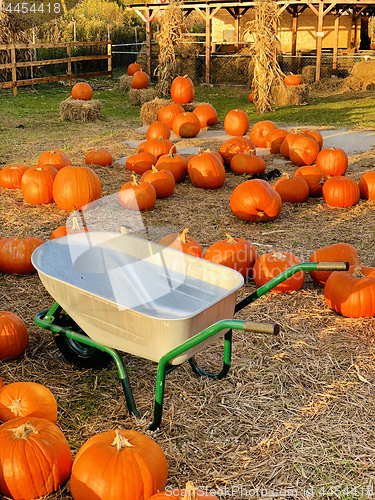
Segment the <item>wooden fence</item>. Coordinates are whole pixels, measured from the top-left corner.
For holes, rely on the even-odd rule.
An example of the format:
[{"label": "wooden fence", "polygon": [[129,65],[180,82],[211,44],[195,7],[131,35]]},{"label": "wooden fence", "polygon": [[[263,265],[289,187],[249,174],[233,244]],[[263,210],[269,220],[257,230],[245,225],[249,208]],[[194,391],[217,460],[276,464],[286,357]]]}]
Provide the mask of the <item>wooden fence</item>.
[{"label": "wooden fence", "polygon": [[[0,64],[0,70],[11,70],[12,74],[12,81],[0,82],[0,88],[13,88],[13,95],[17,96],[17,87],[21,86],[65,80],[69,80],[69,85],[71,85],[72,79],[102,76],[107,76],[112,77],[112,41],[107,41],[103,42],[77,42],[55,43],[16,44],[4,45],[0,45],[0,51],[10,51],[10,63]],[[67,57],[57,59],[45,60],[34,60],[17,62],[16,57],[18,50],[25,50],[42,49],[55,48],[66,48],[67,53]],[[67,72],[64,74],[53,76],[21,80],[17,80],[17,68],[30,68],[32,76],[34,67],[38,68],[49,65],[55,65],[57,64],[67,64]],[[108,61],[108,70],[104,71],[79,74],[72,74],[72,63],[83,61],[96,60],[106,60]],[[97,47],[99,46],[107,46],[107,53],[103,55],[99,55],[79,56],[71,57],[71,49],[74,47]]]}]

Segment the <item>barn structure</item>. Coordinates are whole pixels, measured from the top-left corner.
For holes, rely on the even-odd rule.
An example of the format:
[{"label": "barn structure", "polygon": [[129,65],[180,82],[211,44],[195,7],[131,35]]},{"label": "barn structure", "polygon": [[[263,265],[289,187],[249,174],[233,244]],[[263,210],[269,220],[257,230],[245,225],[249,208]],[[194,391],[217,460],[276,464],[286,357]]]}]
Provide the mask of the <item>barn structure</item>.
[{"label": "barn structure", "polygon": [[[283,53],[288,53],[293,57],[302,51],[313,51],[316,56],[315,81],[319,81],[321,74],[322,51],[328,49],[332,51],[332,66],[335,71],[340,51],[356,53],[361,50],[369,50],[373,48],[369,26],[369,20],[372,13],[375,9],[375,0],[360,0],[353,2],[314,0],[277,0],[280,16],[280,25],[278,35]],[[245,34],[246,24],[254,18],[254,8],[256,0],[231,1],[227,0],[208,0],[204,2],[196,1],[184,1],[180,6],[186,17],[193,13],[198,13],[205,27],[205,82],[210,83],[212,51],[219,45],[230,44],[235,52],[246,44],[252,42],[251,36]],[[147,68],[148,73],[152,75],[152,22],[168,5],[168,1],[157,0],[153,3],[144,3],[130,4],[127,8],[138,14],[146,24],[146,36]]]}]

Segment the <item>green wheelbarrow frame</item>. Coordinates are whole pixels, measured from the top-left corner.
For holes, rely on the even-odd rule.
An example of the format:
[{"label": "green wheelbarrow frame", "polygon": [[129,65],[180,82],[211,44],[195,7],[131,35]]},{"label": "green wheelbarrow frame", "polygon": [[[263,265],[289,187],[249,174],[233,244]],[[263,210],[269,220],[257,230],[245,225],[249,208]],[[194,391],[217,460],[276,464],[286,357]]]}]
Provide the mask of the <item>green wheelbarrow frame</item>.
[{"label": "green wheelbarrow frame", "polygon": [[[231,319],[220,321],[210,326],[162,356],[158,363],[156,382],[154,408],[154,417],[149,429],[154,430],[161,426],[166,375],[179,366],[170,363],[174,359],[223,330],[228,330],[224,335],[223,358],[223,366],[220,372],[216,374],[207,373],[198,367],[194,357],[188,360],[194,372],[201,376],[206,376],[212,379],[223,379],[227,374],[231,366],[232,334],[233,329],[277,335],[279,331],[279,325],[253,322]],[[123,389],[129,413],[136,416],[140,416],[136,408],[126,370],[119,352],[115,349],[104,346],[94,341],[87,335],[56,324],[56,316],[61,313],[61,307],[56,301],[52,307],[37,314],[35,318],[36,325],[46,329],[57,335],[63,335],[75,341],[102,351],[110,355],[115,362]],[[349,266],[348,262],[309,262],[295,265],[283,272],[236,304],[234,314],[256,300],[299,271],[334,271],[347,270]]]}]

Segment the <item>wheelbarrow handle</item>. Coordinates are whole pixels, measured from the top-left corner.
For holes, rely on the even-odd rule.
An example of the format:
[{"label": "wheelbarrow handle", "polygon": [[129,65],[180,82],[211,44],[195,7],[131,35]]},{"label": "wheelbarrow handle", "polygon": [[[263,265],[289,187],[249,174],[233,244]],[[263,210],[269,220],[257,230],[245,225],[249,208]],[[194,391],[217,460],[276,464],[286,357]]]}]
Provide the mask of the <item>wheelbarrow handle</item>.
[{"label": "wheelbarrow handle", "polygon": [[349,262],[317,262],[317,270],[320,271],[347,271],[349,268]]},{"label": "wheelbarrow handle", "polygon": [[280,327],[278,324],[262,323],[260,322],[246,321],[243,326],[243,330],[246,331],[250,332],[267,334],[274,335],[278,335],[280,331]]}]

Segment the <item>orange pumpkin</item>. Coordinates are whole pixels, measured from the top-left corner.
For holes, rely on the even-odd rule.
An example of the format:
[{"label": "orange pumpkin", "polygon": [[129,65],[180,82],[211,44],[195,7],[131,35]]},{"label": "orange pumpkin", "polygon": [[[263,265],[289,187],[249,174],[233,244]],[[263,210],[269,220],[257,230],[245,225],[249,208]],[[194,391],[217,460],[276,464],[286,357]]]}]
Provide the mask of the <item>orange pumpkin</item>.
[{"label": "orange pumpkin", "polygon": [[369,199],[371,200],[375,199],[375,172],[371,171],[370,171],[363,174],[358,183],[360,190],[360,194],[361,198]]},{"label": "orange pumpkin", "polygon": [[46,165],[42,166],[29,167],[22,177],[21,183],[21,187],[24,198],[27,203],[35,205],[47,204],[53,201],[53,185],[57,172],[56,168]]},{"label": "orange pumpkin", "polygon": [[348,157],[344,150],[337,148],[330,148],[322,149],[319,153],[316,158],[316,166],[326,173],[327,175],[334,176],[343,176],[347,170],[348,164]]},{"label": "orange pumpkin", "polygon": [[80,100],[91,100],[93,94],[92,89],[89,84],[88,84],[84,82],[78,82],[72,87],[71,94],[73,98],[73,99]]},{"label": "orange pumpkin", "polygon": [[59,171],[55,178],[53,186],[53,197],[58,207],[63,210],[73,211],[73,209],[80,210],[86,209],[89,203],[91,208],[95,202],[99,199],[101,192],[101,185],[99,177],[90,167],[83,167],[67,166]]},{"label": "orange pumpkin", "polygon": [[267,149],[269,149],[271,153],[276,154],[280,153],[280,148],[286,136],[289,135],[289,132],[285,130],[281,129],[273,129],[267,134],[266,139],[266,145]]},{"label": "orange pumpkin", "polygon": [[184,253],[195,256],[201,258],[203,257],[203,250],[199,242],[186,233],[190,230],[186,228],[180,233],[173,233],[166,236],[161,239],[158,243],[161,245],[177,250],[181,251]]},{"label": "orange pumpkin", "polygon": [[249,117],[246,112],[240,109],[233,109],[227,113],[224,119],[224,129],[228,135],[237,136],[242,136],[248,132],[250,125]]},{"label": "orange pumpkin", "polygon": [[188,165],[188,171],[192,184],[196,187],[206,189],[216,189],[222,187],[226,179],[225,169],[221,161],[214,155],[209,152],[204,152],[197,155],[191,159]]},{"label": "orange pumpkin", "polygon": [[290,149],[293,144],[296,140],[300,138],[300,135],[296,133],[288,133],[290,134],[286,135],[283,141],[280,146],[280,151],[279,151],[282,156],[289,159],[289,155]]},{"label": "orange pumpkin", "polygon": [[[309,260],[309,262],[349,262],[349,265],[359,265],[359,258],[356,249],[352,245],[344,243],[339,243],[320,248],[314,251]],[[321,285],[325,284],[332,271],[310,271],[310,276],[316,283]]]},{"label": "orange pumpkin", "polygon": [[142,175],[141,180],[150,184],[153,186],[156,192],[156,198],[162,198],[169,197],[174,191],[176,182],[173,174],[170,170],[164,169],[159,170],[154,166],[152,166],[152,169],[147,171]]},{"label": "orange pumpkin", "polygon": [[71,165],[71,161],[69,157],[65,152],[58,150],[51,150],[44,153],[39,157],[38,164],[40,166],[48,165],[54,167],[57,171],[64,167]]},{"label": "orange pumpkin", "polygon": [[297,169],[294,174],[294,177],[298,176],[302,176],[307,182],[309,186],[309,196],[316,197],[320,196],[322,193],[323,184],[327,179],[327,175],[321,170],[315,166],[302,166]]},{"label": "orange pumpkin", "polygon": [[144,89],[148,87],[149,81],[149,77],[147,73],[141,70],[139,70],[133,74],[131,84],[131,88],[136,89]]},{"label": "orange pumpkin", "polygon": [[166,484],[168,472],[166,458],[160,446],[149,437],[133,430],[120,430],[116,429],[95,435],[85,442],[78,452],[74,460],[70,480],[70,489],[74,500],[87,500],[91,499],[110,500],[119,499],[123,500],[148,499],[159,491],[163,491]]},{"label": "orange pumpkin", "polygon": [[157,139],[152,139],[146,142],[144,146],[144,152],[150,153],[154,155],[158,160],[162,155],[167,154],[171,151],[176,152],[176,148],[172,142],[168,139],[159,138]]},{"label": "orange pumpkin", "polygon": [[[264,285],[284,271],[297,264],[301,263],[300,259],[292,253],[286,252],[273,252],[261,255],[253,266],[253,275],[255,283],[259,286]],[[299,271],[273,288],[272,289],[273,292],[282,293],[288,293],[299,290],[303,285],[305,277],[305,271]]]},{"label": "orange pumpkin", "polygon": [[202,489],[196,488],[189,481],[186,485],[185,489],[173,488],[169,488],[162,492],[157,493],[148,500],[165,500],[168,498],[171,500],[220,500],[209,492]]},{"label": "orange pumpkin", "polygon": [[28,168],[27,166],[19,165],[8,165],[10,166],[3,167],[0,172],[0,186],[9,189],[17,189],[21,188],[21,180],[23,175]]},{"label": "orange pumpkin", "polygon": [[24,353],[29,343],[29,335],[25,324],[19,316],[11,312],[4,311],[0,311],[0,360],[11,360],[16,359]]},{"label": "orange pumpkin", "polygon": [[313,139],[305,136],[301,136],[295,140],[289,149],[289,157],[292,162],[296,165],[300,166],[305,165],[312,165],[315,161],[320,150],[317,142]]},{"label": "orange pumpkin", "polygon": [[78,221],[76,217],[72,217],[72,225],[67,225],[69,226],[64,225],[57,228],[53,231],[49,239],[50,240],[60,237],[62,237],[71,234],[86,232],[92,232],[93,230],[86,227],[80,227]]},{"label": "orange pumpkin", "polygon": [[255,95],[254,92],[251,92],[248,97],[248,101],[252,103],[254,102]]},{"label": "orange pumpkin", "polygon": [[169,170],[173,174],[176,183],[182,182],[186,178],[188,170],[187,163],[185,159],[181,155],[177,154],[173,154],[174,145],[173,145],[168,154],[161,155],[156,164],[156,168],[159,170]]},{"label": "orange pumpkin", "polygon": [[240,272],[245,279],[251,276],[251,271],[254,264],[258,257],[256,248],[247,240],[240,238],[234,238],[227,234],[225,239],[211,245],[205,252],[204,259],[230,268]]},{"label": "orange pumpkin", "polygon": [[159,110],[158,115],[158,121],[163,123],[167,125],[171,130],[172,128],[173,121],[176,115],[180,113],[184,113],[184,108],[179,104],[175,103],[170,105],[164,106]]},{"label": "orange pumpkin", "polygon": [[265,221],[271,220],[275,218],[280,214],[282,207],[282,201],[280,195],[265,181],[261,179],[254,179],[246,181],[235,188],[230,198],[230,207],[233,213],[238,217],[243,220],[254,222]]},{"label": "orange pumpkin", "polygon": [[271,130],[278,128],[273,122],[268,120],[263,120],[265,121],[260,121],[253,125],[250,130],[249,137],[250,141],[257,147],[262,148],[267,148],[267,143],[266,138],[268,134]]},{"label": "orange pumpkin", "polygon": [[112,157],[111,153],[107,150],[102,148],[103,149],[96,149],[88,151],[85,156],[85,164],[89,165],[91,164],[103,166],[107,166],[112,164]]},{"label": "orange pumpkin", "polygon": [[358,202],[360,197],[360,190],[358,184],[354,180],[344,176],[335,176],[327,179],[324,184],[322,190],[323,197],[328,205],[334,207],[348,207],[352,206]]},{"label": "orange pumpkin", "polygon": [[132,174],[133,180],[126,183],[122,186],[118,195],[121,206],[129,210],[136,211],[141,211],[153,208],[156,201],[156,192],[154,187],[149,183],[142,181],[138,181],[135,175]]},{"label": "orange pumpkin", "polygon": [[140,143],[137,148],[137,153],[144,152],[144,148],[146,144],[149,141],[144,141]]},{"label": "orange pumpkin", "polygon": [[200,123],[201,128],[205,128],[216,124],[218,120],[218,116],[216,110],[212,105],[208,104],[201,104],[194,108],[192,112],[197,116]]},{"label": "orange pumpkin", "polygon": [[140,64],[136,63],[132,63],[128,66],[127,70],[127,74],[130,76],[133,76],[135,72],[143,70]]},{"label": "orange pumpkin", "polygon": [[245,137],[236,137],[227,140],[220,146],[219,151],[220,155],[223,157],[225,164],[229,165],[233,157],[234,156],[239,153],[247,153],[251,151],[255,151],[255,147],[253,143],[249,139]]},{"label": "orange pumpkin", "polygon": [[273,187],[279,193],[281,197],[283,202],[300,203],[306,201],[309,195],[309,186],[306,180],[301,176],[297,176],[290,178],[288,176],[277,180]]},{"label": "orange pumpkin", "polygon": [[253,150],[248,153],[238,153],[231,159],[230,166],[231,171],[237,174],[260,174],[264,172],[266,168],[265,160],[261,157],[256,155],[256,151]]},{"label": "orange pumpkin", "polygon": [[72,457],[68,442],[59,428],[53,423],[43,418],[28,417],[24,418],[18,418],[5,423],[0,426],[0,495],[18,500],[29,500],[43,497],[56,491],[68,481],[72,465]]},{"label": "orange pumpkin", "polygon": [[2,380],[0,376],[0,387],[1,389],[4,385],[3,381]]},{"label": "orange pumpkin", "polygon": [[0,393],[0,421],[5,422],[20,417],[35,417],[44,418],[54,423],[57,421],[57,403],[52,393],[48,388],[41,384],[32,382],[13,382],[5,386]]},{"label": "orange pumpkin", "polygon": [[176,136],[184,138],[188,138],[195,137],[199,133],[201,128],[199,119],[194,113],[190,112],[185,112],[177,115],[173,120],[172,129]]},{"label": "orange pumpkin", "polygon": [[302,77],[303,76],[299,75],[290,74],[285,77],[284,82],[286,86],[296,86],[302,84]]},{"label": "orange pumpkin", "polygon": [[32,237],[23,238],[20,234],[19,236],[0,239],[0,272],[7,274],[29,274],[37,272],[31,262],[31,255],[36,248],[44,243],[44,241],[38,238]]},{"label": "orange pumpkin", "polygon": [[184,104],[189,103],[193,101],[195,96],[195,90],[194,85],[192,81],[187,75],[179,76],[175,78],[172,82],[170,92],[172,100],[176,103]]},{"label": "orange pumpkin", "polygon": [[319,131],[315,130],[308,129],[301,132],[300,131],[300,135],[309,137],[315,139],[318,144],[321,151],[323,144],[323,137]]},{"label": "orange pumpkin", "polygon": [[143,152],[135,155],[129,156],[126,161],[126,168],[129,170],[141,175],[152,168],[153,165],[156,165],[157,159],[152,153]]},{"label": "orange pumpkin", "polygon": [[165,124],[159,121],[156,121],[151,124],[148,129],[146,133],[146,140],[148,141],[152,139],[158,139],[160,136],[164,139],[169,139],[171,134],[171,131],[169,127]]}]

